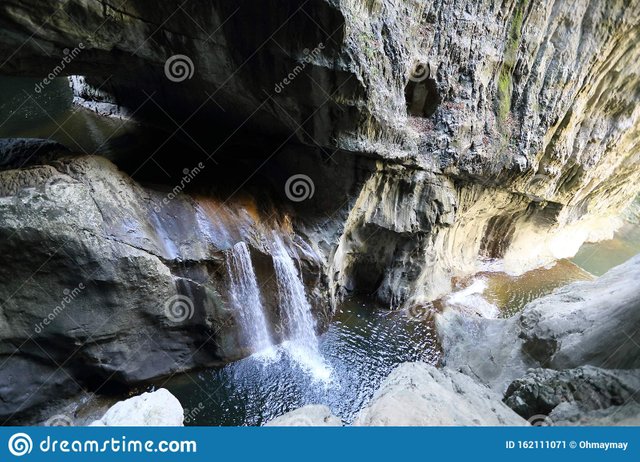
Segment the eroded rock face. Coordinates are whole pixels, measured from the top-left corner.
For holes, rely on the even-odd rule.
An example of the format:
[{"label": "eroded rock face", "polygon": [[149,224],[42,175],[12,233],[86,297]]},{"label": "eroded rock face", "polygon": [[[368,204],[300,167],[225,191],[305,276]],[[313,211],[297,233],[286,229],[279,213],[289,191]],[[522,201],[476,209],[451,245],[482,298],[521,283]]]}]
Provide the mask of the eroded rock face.
[{"label": "eroded rock face", "polygon": [[184,415],[184,411],[179,401],[168,390],[161,388],[156,391],[143,394],[117,403],[110,408],[102,418],[91,423],[91,426],[183,426]]},{"label": "eroded rock face", "polygon": [[396,368],[382,384],[368,405],[360,411],[353,425],[361,426],[463,426],[529,425],[526,421],[517,415],[500,401],[500,396],[463,374],[447,369],[439,369],[424,363],[405,363]]},{"label": "eroded rock face", "polygon": [[640,287],[632,282],[640,278],[640,255],[593,281],[576,282],[527,304],[521,313],[505,320],[486,319],[459,314],[451,310],[437,316],[437,328],[442,344],[445,364],[449,367],[459,369],[502,393],[512,381],[524,375],[528,368],[541,367],[559,370],[575,368],[586,365],[610,369],[638,369],[640,362]]},{"label": "eroded rock face", "polygon": [[[325,254],[335,292],[373,292],[393,306],[427,302],[446,292],[449,278],[475,271],[478,258],[504,258],[509,270],[519,272],[574,253],[582,242],[609,236],[616,216],[638,192],[637,127],[640,111],[636,104],[640,85],[639,8],[636,2],[585,0],[569,3],[559,0],[502,2],[398,0],[362,1],[258,2],[191,1],[179,8],[177,2],[156,3],[140,0],[128,2],[71,0],[60,6],[41,0],[11,1],[0,6],[0,25],[5,32],[0,48],[12,57],[0,69],[4,74],[42,76],[59,66],[64,51],[84,47],[61,70],[61,75],[80,74],[101,91],[99,95],[84,88],[79,96],[119,105],[143,119],[157,120],[158,105],[178,120],[203,121],[208,135],[211,120],[223,119],[234,129],[242,123],[256,132],[287,136],[312,146],[383,158],[384,163],[363,188],[345,226],[338,251]],[[165,63],[178,53],[188,57],[185,80],[177,84],[165,75]],[[379,257],[371,274],[363,274],[362,265]],[[411,206],[403,218],[387,211]],[[50,17],[46,27],[33,29]]]},{"label": "eroded rock face", "polygon": [[535,369],[528,371],[526,375],[510,384],[505,394],[504,402],[525,419],[529,419],[537,415],[552,415],[560,404],[567,403],[555,413],[556,419],[551,419],[557,424],[556,420],[563,413],[568,413],[568,406],[577,408],[585,415],[592,411],[610,409],[611,415],[623,411],[621,407],[639,405],[635,398],[636,393],[640,391],[640,370],[635,369],[627,370],[609,370],[588,366],[560,371],[545,369]]},{"label": "eroded rock face", "polygon": [[636,426],[640,425],[640,405],[635,402],[630,402],[626,404],[618,406],[611,406],[605,409],[585,410],[578,404],[565,402],[558,405],[551,413],[549,417],[553,425],[588,426]]},{"label": "eroded rock face", "polygon": [[[273,261],[260,230],[259,217],[242,208],[230,209],[212,199],[194,199],[178,192],[155,191],[141,187],[104,158],[93,156],[61,159],[50,164],[0,172],[0,247],[6,261],[0,269],[0,300],[0,353],[3,382],[0,388],[0,415],[9,417],[51,400],[67,397],[81,387],[106,391],[115,386],[127,386],[192,368],[219,365],[250,354],[246,339],[239,334],[237,313],[230,305],[226,252],[238,242],[247,241],[259,279],[264,283],[265,303],[271,327],[281,322],[273,273]],[[313,252],[305,249],[305,243],[299,237],[294,244],[288,241],[287,247],[300,263],[318,319],[328,318],[326,299]],[[277,229],[286,241],[286,230]]]}]

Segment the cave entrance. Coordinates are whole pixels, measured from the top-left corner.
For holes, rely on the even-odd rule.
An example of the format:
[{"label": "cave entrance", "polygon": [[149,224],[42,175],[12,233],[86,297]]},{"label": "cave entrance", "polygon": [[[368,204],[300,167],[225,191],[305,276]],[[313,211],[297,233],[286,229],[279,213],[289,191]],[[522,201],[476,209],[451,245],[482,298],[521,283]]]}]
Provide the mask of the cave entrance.
[{"label": "cave entrance", "polygon": [[405,97],[408,114],[415,117],[420,117],[427,118],[433,115],[436,111],[441,102],[441,100],[435,79],[431,77],[431,70],[428,63],[417,63],[412,69],[409,77],[409,81],[405,88]]}]

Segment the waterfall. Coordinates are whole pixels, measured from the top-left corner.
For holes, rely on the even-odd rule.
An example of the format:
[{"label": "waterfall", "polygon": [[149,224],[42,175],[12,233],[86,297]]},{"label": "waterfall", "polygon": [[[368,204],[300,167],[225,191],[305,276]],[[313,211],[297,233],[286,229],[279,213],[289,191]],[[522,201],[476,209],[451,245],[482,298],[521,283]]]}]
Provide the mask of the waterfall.
[{"label": "waterfall", "polygon": [[316,335],[316,324],[312,313],[311,306],[306,296],[303,282],[294,261],[289,254],[281,238],[274,231],[273,236],[274,243],[272,253],[278,288],[279,303],[284,325],[284,329],[288,336],[285,346],[295,361],[315,377],[324,380],[330,380],[331,370],[324,360],[320,353],[318,339]]},{"label": "waterfall", "polygon": [[273,344],[269,331],[255,273],[252,264],[249,249],[246,243],[240,242],[235,244],[227,257],[227,269],[230,282],[230,294],[231,300],[237,314],[237,320],[240,326],[242,337],[254,352],[266,349]]}]

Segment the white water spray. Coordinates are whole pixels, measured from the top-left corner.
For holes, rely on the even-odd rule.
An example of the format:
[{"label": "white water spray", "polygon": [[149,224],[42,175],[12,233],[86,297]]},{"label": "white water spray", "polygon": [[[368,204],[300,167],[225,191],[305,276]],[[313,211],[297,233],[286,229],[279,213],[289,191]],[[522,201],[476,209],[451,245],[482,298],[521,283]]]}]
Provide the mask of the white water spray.
[{"label": "white water spray", "polygon": [[272,346],[273,342],[269,333],[267,321],[250,255],[249,249],[246,243],[238,242],[227,255],[227,270],[230,282],[230,294],[242,335],[244,340],[254,352],[264,350]]},{"label": "white water spray", "polygon": [[303,282],[294,261],[289,254],[282,240],[277,234],[273,233],[273,239],[272,254],[278,287],[279,303],[285,328],[288,338],[284,345],[294,360],[317,379],[328,381],[331,376],[331,370],[320,353],[318,339],[316,335],[316,323],[312,313],[311,306],[306,296]]}]

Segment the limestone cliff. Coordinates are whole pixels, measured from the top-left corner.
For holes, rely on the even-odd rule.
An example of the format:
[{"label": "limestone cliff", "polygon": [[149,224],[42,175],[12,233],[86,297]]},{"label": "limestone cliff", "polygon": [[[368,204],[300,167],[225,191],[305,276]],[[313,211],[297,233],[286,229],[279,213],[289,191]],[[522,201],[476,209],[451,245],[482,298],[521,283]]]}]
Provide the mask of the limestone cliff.
[{"label": "limestone cliff", "polygon": [[[384,160],[363,189],[348,219],[337,252],[326,255],[336,293],[346,290],[375,291],[387,302],[427,301],[444,292],[449,277],[475,270],[478,257],[505,258],[507,269],[517,272],[575,252],[581,242],[606,236],[616,224],[611,221],[638,191],[638,98],[640,91],[640,1],[558,0],[453,1],[347,0],[213,2],[193,0],[177,8],[176,2],[71,0],[60,5],[40,0],[6,1],[0,6],[4,74],[44,75],[57,66],[65,51],[83,44],[85,48],[64,67],[63,74],[81,74],[116,103],[142,119],[157,120],[158,105],[174,117],[192,123],[221,120],[318,147],[377,157]],[[192,63],[193,78],[176,84],[165,76],[165,63],[176,54],[186,55]],[[377,262],[373,274],[361,276],[361,264],[375,258]],[[388,215],[393,208],[410,210]]]},{"label": "limestone cliff", "polygon": [[[275,213],[277,225],[302,236],[290,245],[305,264],[315,299],[331,293],[333,301],[350,292],[372,293],[393,307],[427,303],[450,290],[451,278],[474,272],[491,260],[516,273],[574,253],[584,241],[607,237],[617,225],[616,218],[640,191],[640,108],[640,0],[436,0],[265,0],[161,2],[146,0],[4,0],[0,6],[0,74],[38,77],[75,75],[77,97],[100,108],[188,137],[207,166],[199,180],[243,194],[246,182],[258,175],[267,179],[250,193],[283,203]],[[119,296],[152,302],[188,291],[220,291],[220,254],[230,242],[213,240],[214,232],[200,229],[195,198],[182,195],[159,215],[153,209],[154,194],[113,167],[94,159],[59,163],[43,160],[34,167],[15,169],[7,159],[0,159],[3,166],[0,229],[16,266],[3,268],[3,294],[10,296],[17,287],[10,276],[28,274],[29,245],[42,241],[69,252],[48,273],[36,272],[34,281],[48,292],[70,286],[64,274],[77,267],[98,272],[107,300],[101,306],[122,310]],[[217,338],[226,348],[198,349],[226,317],[217,307],[206,306],[195,321],[197,334],[186,352],[201,351],[204,356],[185,368],[229,360],[237,350],[233,339]],[[114,370],[127,384],[174,371],[173,363],[141,370],[126,364],[124,352],[116,365],[102,364],[103,354],[92,350],[86,353],[105,377]],[[21,305],[3,303],[0,315],[12,329],[2,330],[5,352],[25,339],[22,319],[12,318]],[[290,201],[282,192],[288,177],[301,171],[311,178],[315,192],[304,202]],[[15,362],[25,360],[31,379],[52,366],[35,345]],[[174,329],[160,335],[180,361],[184,354],[185,330]],[[259,233],[251,231],[234,237],[250,242],[257,258],[267,258]],[[238,218],[237,211],[212,206],[213,219]],[[215,155],[223,146],[237,162],[231,170]],[[157,316],[157,305],[135,314],[145,323]],[[81,341],[71,325],[59,334],[67,342]],[[173,74],[176,56],[182,60],[184,74]],[[108,345],[115,333],[100,331]],[[92,325],[95,319],[80,320],[81,325]],[[123,331],[134,338],[130,324]],[[154,155],[140,151],[141,160]],[[62,376],[59,387],[70,385]]]}]

